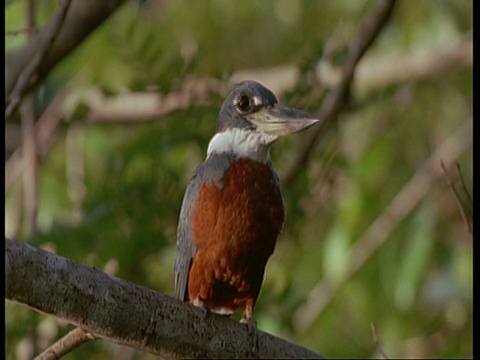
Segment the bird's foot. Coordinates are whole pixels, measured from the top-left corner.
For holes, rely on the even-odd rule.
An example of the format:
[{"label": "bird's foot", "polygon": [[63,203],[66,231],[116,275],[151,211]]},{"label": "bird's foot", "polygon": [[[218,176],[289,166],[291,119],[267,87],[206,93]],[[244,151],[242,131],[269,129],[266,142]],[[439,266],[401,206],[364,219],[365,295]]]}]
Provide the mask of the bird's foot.
[{"label": "bird's foot", "polygon": [[208,317],[209,311],[206,307],[200,307],[200,309],[202,312],[203,318],[204,320]]},{"label": "bird's foot", "polygon": [[193,305],[198,308],[202,311],[203,318],[206,319],[208,315],[209,311],[202,301],[200,299],[196,298],[192,301],[192,303]]},{"label": "bird's foot", "polygon": [[258,332],[257,323],[252,313],[250,316],[246,316],[245,312],[240,321],[240,323],[245,324],[247,328],[248,333],[252,343],[252,351],[254,355],[258,352],[259,348]]}]

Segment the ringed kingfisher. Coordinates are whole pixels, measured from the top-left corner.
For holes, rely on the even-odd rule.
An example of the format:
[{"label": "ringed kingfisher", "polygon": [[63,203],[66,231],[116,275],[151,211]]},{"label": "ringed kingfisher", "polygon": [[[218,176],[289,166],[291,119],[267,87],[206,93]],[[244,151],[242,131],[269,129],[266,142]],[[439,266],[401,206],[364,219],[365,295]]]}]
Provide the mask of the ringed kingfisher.
[{"label": "ringed kingfisher", "polygon": [[256,336],[256,325],[253,312],[262,283],[267,262],[274,250],[275,244],[285,220],[285,209],[279,186],[279,180],[271,161],[270,148],[278,138],[304,130],[319,121],[309,114],[281,105],[273,93],[258,82],[244,81],[235,87],[224,101],[218,117],[217,132],[209,142],[206,159],[194,172],[184,196],[178,224],[175,266],[175,293],[177,298],[217,314],[230,315],[238,309],[244,309],[240,322],[246,324],[249,331]]}]

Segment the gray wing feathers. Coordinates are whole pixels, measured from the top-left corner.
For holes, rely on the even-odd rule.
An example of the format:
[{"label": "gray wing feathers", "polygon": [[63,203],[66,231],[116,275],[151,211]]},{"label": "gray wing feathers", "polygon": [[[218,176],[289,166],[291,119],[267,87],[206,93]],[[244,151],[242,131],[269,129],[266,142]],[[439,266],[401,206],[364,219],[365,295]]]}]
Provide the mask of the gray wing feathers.
[{"label": "gray wing feathers", "polygon": [[189,218],[192,206],[197,195],[199,187],[199,185],[194,182],[195,174],[187,189],[182,203],[177,232],[177,245],[175,264],[175,297],[183,301],[188,301],[188,276],[192,260],[196,250],[195,246],[193,243],[192,232],[190,227]]},{"label": "gray wing feathers", "polygon": [[201,185],[206,181],[208,186],[212,186],[214,181],[219,188],[223,188],[222,178],[224,173],[235,159],[235,156],[228,154],[212,154],[207,160],[196,169],[186,190],[181,209],[177,232],[177,249],[175,263],[175,297],[183,301],[188,301],[188,277],[193,257],[196,251],[196,248],[193,242],[193,235],[189,220],[191,213],[192,207],[198,195]]}]

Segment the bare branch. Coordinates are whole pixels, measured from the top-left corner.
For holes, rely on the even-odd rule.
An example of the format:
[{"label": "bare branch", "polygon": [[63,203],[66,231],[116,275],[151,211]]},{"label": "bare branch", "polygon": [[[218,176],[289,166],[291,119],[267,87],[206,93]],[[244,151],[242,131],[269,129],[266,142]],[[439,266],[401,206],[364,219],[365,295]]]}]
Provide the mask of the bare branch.
[{"label": "bare branch", "polygon": [[425,162],[392,200],[382,213],[367,229],[355,243],[350,251],[348,266],[341,279],[334,283],[327,279],[320,281],[310,292],[306,300],[296,311],[293,316],[294,326],[301,332],[306,331],[332,299],[343,284],[356,273],[388,238],[391,233],[396,227],[418,204],[431,188],[432,183],[436,181],[441,175],[440,161],[443,160],[446,166],[450,166],[461,153],[470,147],[473,140],[471,135],[473,118],[469,118],[455,134],[445,140]]},{"label": "bare branch", "polygon": [[63,356],[72,351],[81,345],[90,340],[96,340],[97,338],[89,333],[80,328],[76,328],[60,339],[39,355],[34,360],[54,360],[59,359]]},{"label": "bare branch", "polygon": [[[467,215],[467,210],[463,204],[459,194],[451,178],[443,161],[441,161],[441,165],[447,184],[451,190],[455,200],[457,206],[459,210],[466,228],[467,232],[470,236],[473,236],[473,219]],[[470,202],[469,205],[472,203],[468,191],[465,186],[463,177],[460,170],[458,163],[456,163],[459,174],[462,184],[462,188],[464,192],[467,196]]]},{"label": "bare branch", "polygon": [[341,79],[338,85],[328,92],[316,116],[320,119],[319,125],[313,127],[300,150],[296,155],[292,163],[286,170],[281,178],[284,185],[288,186],[293,182],[297,175],[307,162],[321,135],[335,122],[344,107],[346,98],[349,92],[356,68],[357,64],[368,48],[374,41],[391,16],[394,8],[395,0],[379,0],[377,6],[362,22],[359,28],[357,37],[352,42],[349,48],[347,57],[342,68]]},{"label": "bare branch", "polygon": [[[64,0],[63,4],[59,10],[43,28],[31,36],[25,46],[17,50],[12,51],[6,54],[5,61],[6,68],[5,75],[5,98],[8,108],[6,112],[7,117],[12,114],[24,94],[42,81],[55,66],[60,61],[75,48],[124,1],[120,0],[99,1],[93,0]],[[64,22],[67,26],[62,26]],[[71,6],[67,5],[71,2]]]},{"label": "bare branch", "polygon": [[34,123],[35,119],[35,102],[33,97],[30,93],[22,104],[22,156],[20,160],[24,170],[22,174],[23,206],[23,215],[26,225],[26,235],[30,236],[35,233],[37,225],[38,196],[37,192],[38,174],[38,169],[36,144],[35,127]]},{"label": "bare branch", "polygon": [[473,207],[473,200],[471,195],[468,190],[466,186],[462,172],[459,164],[456,161],[457,172],[458,172],[462,188],[463,191],[466,198],[467,198],[468,204],[471,210]]},{"label": "bare branch", "polygon": [[[54,142],[56,134],[58,130],[62,116],[61,110],[61,106],[65,97],[66,90],[59,91],[53,100],[35,124],[35,128],[33,132],[35,136],[36,151],[38,152],[38,156],[42,157],[46,155],[50,147]],[[17,183],[18,179],[24,172],[26,163],[23,161],[22,150],[25,146],[22,139],[22,143],[8,159],[5,164],[5,191],[9,190],[11,186]],[[7,135],[8,137],[8,130],[6,130]]]},{"label": "bare branch", "polygon": [[169,297],[154,291],[108,275],[96,269],[87,267],[65,258],[23,243],[6,239],[5,273],[6,277],[6,298],[24,304],[42,312],[56,316],[82,328],[93,336],[105,339],[168,358],[250,358],[256,355],[261,358],[322,358],[311,351],[266,333],[259,331],[259,350],[257,354],[252,354],[248,331],[245,326],[235,321],[218,315],[207,313],[186,303]]},{"label": "bare branch", "polygon": [[[36,109],[35,99],[33,94],[28,94],[25,98],[21,108],[22,144],[22,161],[24,164],[24,170],[22,179],[23,201],[23,209],[27,238],[35,233],[37,225],[38,197],[37,190],[38,174],[37,151],[35,131]],[[30,37],[35,26],[35,4],[33,0],[28,0],[25,6],[28,32],[28,36]]]},{"label": "bare branch", "polygon": [[[38,79],[38,73],[40,66],[51,49],[52,45],[61,29],[65,19],[71,0],[64,0],[64,1],[54,19],[52,26],[48,28],[38,50],[32,57],[28,59],[29,61],[23,69],[16,80],[11,94],[6,95],[6,105],[5,118],[9,118],[17,108],[22,98],[35,83]],[[33,3],[29,3],[33,6],[28,6],[27,21],[31,23],[34,17]],[[31,31],[29,31],[29,39],[34,38]],[[29,28],[33,28],[33,24],[29,24]]]},{"label": "bare branch", "polygon": [[85,99],[89,110],[86,120],[90,122],[130,122],[154,120],[166,115],[174,111],[186,109],[192,106],[205,106],[214,104],[214,100],[224,96],[229,89],[229,84],[212,78],[201,78],[187,77],[178,91],[173,91],[167,94],[162,94],[158,92],[143,92],[119,94],[113,97],[106,97],[99,91],[89,94],[88,99]]},{"label": "bare branch", "polygon": [[389,359],[387,355],[385,353],[382,347],[377,333],[375,324],[372,321],[371,325],[371,329],[373,337],[376,350],[381,354],[384,359]]},{"label": "bare branch", "polygon": [[[380,91],[392,86],[404,84],[419,79],[427,79],[437,77],[446,72],[456,68],[471,66],[473,62],[473,37],[471,32],[460,36],[453,42],[447,46],[441,46],[430,47],[420,46],[409,51],[404,54],[397,54],[367,55],[362,59],[358,65],[352,90],[363,94],[375,91]],[[402,64],[402,71],[398,71],[398,64]]]}]

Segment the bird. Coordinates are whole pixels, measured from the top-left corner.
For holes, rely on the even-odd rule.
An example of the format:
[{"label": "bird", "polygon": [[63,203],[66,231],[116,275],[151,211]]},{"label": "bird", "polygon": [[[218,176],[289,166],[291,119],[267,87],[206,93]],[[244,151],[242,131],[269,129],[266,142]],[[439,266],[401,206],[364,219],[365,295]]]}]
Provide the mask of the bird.
[{"label": "bird", "polygon": [[256,323],[253,312],[261,288],[268,259],[273,253],[277,239],[283,228],[285,220],[285,205],[280,191],[279,178],[273,167],[270,152],[272,145],[280,138],[306,129],[320,121],[310,114],[282,105],[271,91],[257,81],[247,80],[236,85],[223,102],[218,116],[216,132],[209,142],[205,161],[196,168],[186,189],[178,221],[175,266],[175,297],[213,313],[229,316],[239,309],[243,310],[240,322],[247,325],[249,332],[256,334]]}]

